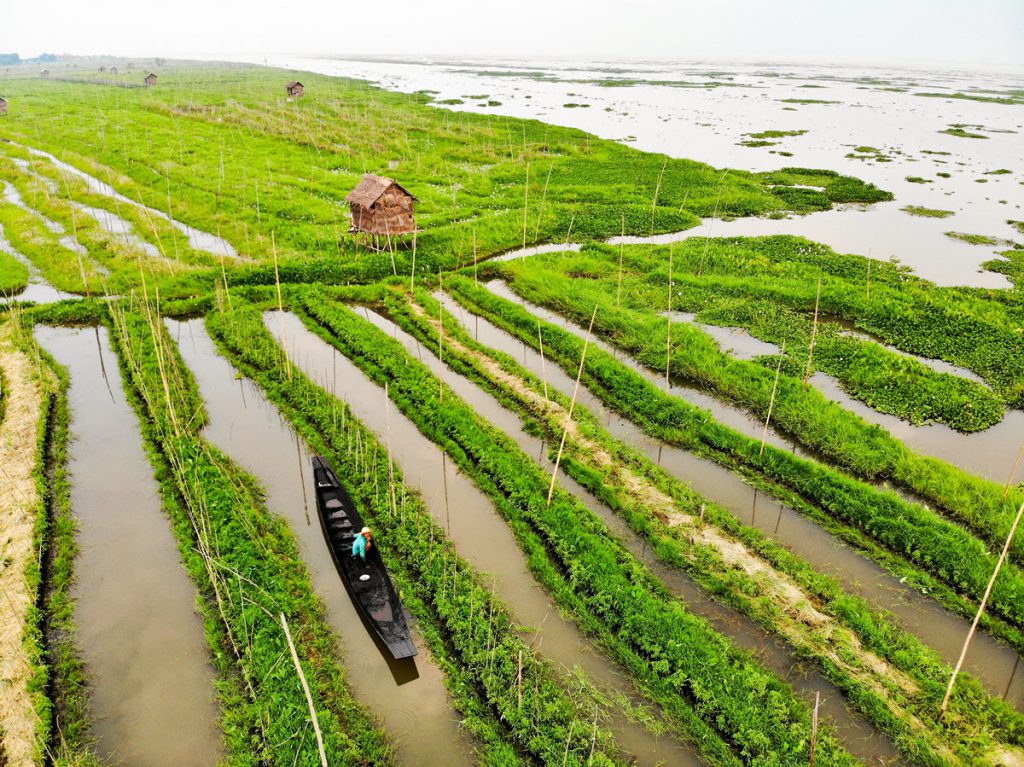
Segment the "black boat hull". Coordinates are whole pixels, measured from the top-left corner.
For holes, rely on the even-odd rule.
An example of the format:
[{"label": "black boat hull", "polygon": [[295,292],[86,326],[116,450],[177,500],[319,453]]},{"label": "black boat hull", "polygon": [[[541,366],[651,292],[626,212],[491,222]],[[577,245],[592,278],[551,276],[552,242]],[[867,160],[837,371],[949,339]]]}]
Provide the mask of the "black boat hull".
[{"label": "black boat hull", "polygon": [[[340,576],[357,608],[397,661],[417,655],[401,603],[376,547],[372,546],[367,552],[365,562],[351,553],[354,537],[365,524],[355,504],[325,459],[316,455],[312,460],[318,514],[325,537]],[[365,581],[360,578],[365,575],[369,576]]]}]

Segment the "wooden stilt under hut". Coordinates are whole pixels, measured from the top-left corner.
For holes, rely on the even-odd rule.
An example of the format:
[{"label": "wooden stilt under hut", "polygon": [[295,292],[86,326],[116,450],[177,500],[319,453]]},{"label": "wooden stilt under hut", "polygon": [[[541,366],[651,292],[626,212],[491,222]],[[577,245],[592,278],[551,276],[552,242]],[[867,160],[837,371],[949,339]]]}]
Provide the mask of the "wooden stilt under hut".
[{"label": "wooden stilt under hut", "polygon": [[350,205],[352,221],[350,232],[356,235],[365,246],[378,251],[392,248],[403,241],[404,236],[416,232],[414,205],[417,199],[393,179],[372,174],[365,174],[360,182],[345,198]]}]

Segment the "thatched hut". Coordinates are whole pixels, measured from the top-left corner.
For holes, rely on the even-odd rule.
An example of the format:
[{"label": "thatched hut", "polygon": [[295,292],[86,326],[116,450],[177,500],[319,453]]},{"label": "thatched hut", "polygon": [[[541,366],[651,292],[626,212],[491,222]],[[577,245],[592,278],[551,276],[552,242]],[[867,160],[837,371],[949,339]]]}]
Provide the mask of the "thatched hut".
[{"label": "thatched hut", "polygon": [[42,78],[49,78],[50,75],[50,71],[48,69],[44,69],[40,71],[39,76]]},{"label": "thatched hut", "polygon": [[350,205],[352,220],[350,233],[366,235],[367,245],[379,249],[383,244],[388,247],[393,246],[395,240],[400,241],[403,235],[416,233],[414,206],[416,198],[393,179],[371,174],[364,174],[359,184],[347,195],[346,200]]},{"label": "thatched hut", "polygon": [[8,111],[8,103],[6,99],[0,96],[0,115],[6,115]]},{"label": "thatched hut", "polygon": [[106,72],[106,68],[105,66],[100,66],[98,69],[99,74],[100,73],[102,73]]},{"label": "thatched hut", "polygon": [[145,86],[150,87],[154,86],[157,82],[157,75],[151,72],[144,77]]},{"label": "thatched hut", "polygon": [[111,66],[109,70],[110,74],[114,75],[118,74],[118,67],[115,66]]},{"label": "thatched hut", "polygon": [[304,87],[302,83],[298,81],[288,82],[286,86],[286,91],[289,98],[301,98],[304,94]]}]

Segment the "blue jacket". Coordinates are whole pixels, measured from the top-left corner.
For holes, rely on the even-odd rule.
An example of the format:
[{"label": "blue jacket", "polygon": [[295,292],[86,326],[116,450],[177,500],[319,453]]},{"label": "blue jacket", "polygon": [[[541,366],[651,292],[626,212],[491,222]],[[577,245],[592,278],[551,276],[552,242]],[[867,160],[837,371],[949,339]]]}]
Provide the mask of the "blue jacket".
[{"label": "blue jacket", "polygon": [[365,559],[367,545],[367,541],[364,535],[360,533],[354,539],[352,547],[352,555],[362,557],[360,558]]}]

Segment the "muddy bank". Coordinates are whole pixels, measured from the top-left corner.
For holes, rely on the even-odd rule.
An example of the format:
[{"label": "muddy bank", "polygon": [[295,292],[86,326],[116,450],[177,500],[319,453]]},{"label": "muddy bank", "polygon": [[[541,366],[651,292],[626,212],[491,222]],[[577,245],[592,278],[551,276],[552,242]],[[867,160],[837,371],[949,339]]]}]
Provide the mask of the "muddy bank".
[{"label": "muddy bank", "polygon": [[72,419],[69,458],[72,509],[78,525],[79,552],[74,591],[77,640],[88,674],[93,733],[99,753],[115,763],[173,767],[216,764],[222,754],[212,666],[201,620],[195,609],[197,593],[182,564],[170,526],[160,507],[159,491],[143,449],[137,419],[124,397],[119,370],[104,330],[38,327],[35,337],[70,372],[69,403]]},{"label": "muddy bank", "polygon": [[234,367],[217,351],[200,318],[186,322],[165,321],[198,385],[211,418],[203,435],[259,480],[266,491],[267,509],[288,521],[315,588],[326,607],[328,620],[342,647],[339,657],[357,699],[376,714],[397,746],[398,762],[403,765],[468,765],[473,763],[472,740],[459,726],[459,713],[453,709],[440,672],[418,634],[413,633],[419,654],[414,660],[397,664],[382,651],[360,619],[337,572],[317,518],[308,448],[255,384],[247,379],[236,379]]}]

